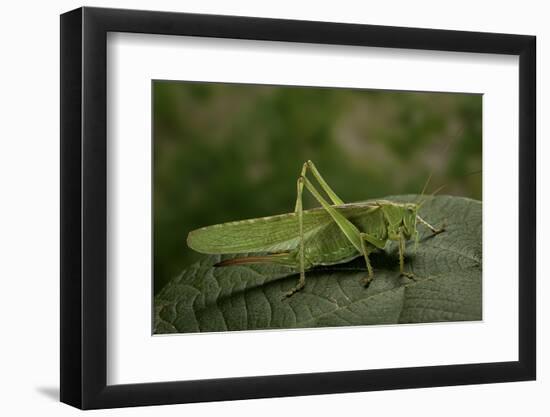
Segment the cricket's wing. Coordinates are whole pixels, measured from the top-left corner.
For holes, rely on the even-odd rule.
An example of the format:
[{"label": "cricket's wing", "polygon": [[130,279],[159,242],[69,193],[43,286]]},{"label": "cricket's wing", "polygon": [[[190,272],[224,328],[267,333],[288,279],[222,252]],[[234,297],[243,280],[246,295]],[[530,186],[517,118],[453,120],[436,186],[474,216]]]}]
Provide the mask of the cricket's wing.
[{"label": "cricket's wing", "polygon": [[[298,215],[293,213],[225,223],[201,228],[190,232],[187,239],[188,246],[195,251],[208,254],[222,254],[260,252],[284,252],[291,251],[297,248],[299,243],[299,234]],[[332,222],[330,215],[322,208],[303,211],[303,227],[305,239],[324,228]],[[336,206],[347,217],[354,216],[377,208],[370,205],[356,205],[348,204],[343,206]]]}]

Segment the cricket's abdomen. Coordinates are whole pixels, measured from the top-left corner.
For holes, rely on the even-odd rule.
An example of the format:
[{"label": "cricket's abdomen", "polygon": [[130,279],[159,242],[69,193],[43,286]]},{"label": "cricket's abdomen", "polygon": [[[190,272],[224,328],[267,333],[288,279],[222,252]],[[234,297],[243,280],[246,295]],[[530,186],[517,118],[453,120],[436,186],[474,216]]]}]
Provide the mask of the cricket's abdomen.
[{"label": "cricket's abdomen", "polygon": [[[310,268],[317,265],[332,265],[347,262],[363,254],[350,242],[341,230],[336,223],[332,222],[319,229],[316,233],[305,240],[305,257],[306,263]],[[383,214],[381,210],[370,210],[372,211],[357,213],[350,216],[346,216],[360,231],[383,241],[387,241],[387,229],[384,222]],[[366,248],[371,252],[378,249],[366,241]]]},{"label": "cricket's abdomen", "polygon": [[352,244],[341,231],[335,223],[331,223],[317,233],[312,237],[304,241],[304,254],[306,263],[309,268],[318,265],[330,265],[348,261],[360,255],[359,251]]},{"label": "cricket's abdomen", "polygon": [[[267,262],[271,259],[280,263],[284,260],[288,266],[299,266],[299,251],[300,243],[298,219],[296,213],[280,215],[232,222],[200,228],[190,232],[187,241],[189,247],[198,252],[209,254],[230,254],[264,252],[275,254],[286,253],[290,257],[283,259],[281,257],[256,259],[260,262]],[[306,269],[319,265],[329,265],[345,262],[362,255],[345,236],[327,212],[320,207],[303,212],[303,223]],[[339,205],[337,209],[361,231],[386,241],[387,232],[382,212],[379,206],[367,203]],[[372,250],[374,246],[366,245]]]}]

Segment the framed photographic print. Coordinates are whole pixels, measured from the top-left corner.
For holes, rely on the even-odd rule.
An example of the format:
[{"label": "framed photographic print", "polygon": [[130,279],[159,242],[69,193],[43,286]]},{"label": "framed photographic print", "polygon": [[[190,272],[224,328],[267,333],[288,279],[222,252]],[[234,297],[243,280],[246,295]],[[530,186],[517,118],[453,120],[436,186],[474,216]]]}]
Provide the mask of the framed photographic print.
[{"label": "framed photographic print", "polygon": [[532,36],[114,9],[82,8],[61,15],[61,401],[85,409],[531,380],[536,375],[535,332],[535,40]]}]

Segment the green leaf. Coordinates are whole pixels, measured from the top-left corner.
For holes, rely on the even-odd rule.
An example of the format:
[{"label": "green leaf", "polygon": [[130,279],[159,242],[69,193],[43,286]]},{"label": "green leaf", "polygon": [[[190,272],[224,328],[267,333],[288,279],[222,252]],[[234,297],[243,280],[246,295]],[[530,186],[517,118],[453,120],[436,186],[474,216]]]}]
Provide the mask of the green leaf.
[{"label": "green leaf", "polygon": [[[420,240],[415,254],[413,242],[408,243],[406,254],[406,269],[414,272],[417,281],[399,275],[397,245],[393,242],[383,251],[370,255],[376,276],[367,289],[360,283],[366,272],[363,258],[358,258],[351,262],[329,267],[320,267],[306,272],[306,288],[288,299],[282,299],[284,293],[296,285],[298,274],[287,267],[268,265],[242,265],[226,267],[213,267],[215,263],[232,256],[206,256],[176,277],[155,297],[155,314],[154,333],[174,333],[293,328],[480,320],[482,316],[481,278],[482,274],[482,204],[478,201],[459,197],[440,196],[427,199],[419,214],[432,225],[446,224],[446,231],[436,236],[419,224]],[[415,201],[418,197],[409,195],[387,198],[396,201]]]}]

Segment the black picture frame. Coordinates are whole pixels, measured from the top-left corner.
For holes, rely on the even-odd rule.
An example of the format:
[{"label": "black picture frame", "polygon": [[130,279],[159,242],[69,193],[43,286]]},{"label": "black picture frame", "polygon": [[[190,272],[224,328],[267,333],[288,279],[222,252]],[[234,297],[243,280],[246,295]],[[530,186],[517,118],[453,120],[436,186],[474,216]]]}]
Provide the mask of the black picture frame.
[{"label": "black picture frame", "polygon": [[[536,131],[536,40],[533,36],[304,21],[147,11],[93,8],[84,7],[61,15],[61,355],[61,401],[82,409],[87,409],[321,394],[532,380],[536,377]],[[108,32],[121,32],[329,44],[515,55],[519,58],[519,361],[505,362],[282,375],[119,385],[107,385],[107,315],[106,254],[107,236],[106,41]]]}]

